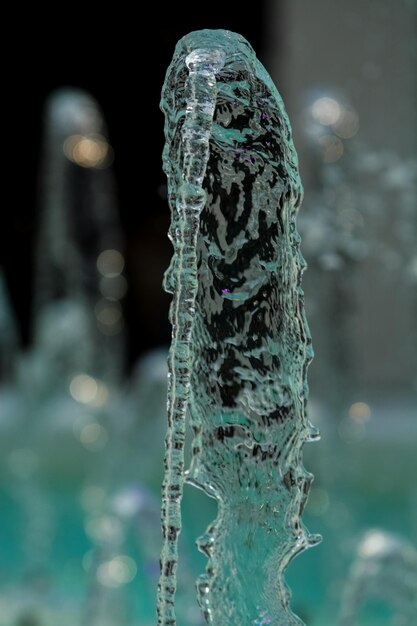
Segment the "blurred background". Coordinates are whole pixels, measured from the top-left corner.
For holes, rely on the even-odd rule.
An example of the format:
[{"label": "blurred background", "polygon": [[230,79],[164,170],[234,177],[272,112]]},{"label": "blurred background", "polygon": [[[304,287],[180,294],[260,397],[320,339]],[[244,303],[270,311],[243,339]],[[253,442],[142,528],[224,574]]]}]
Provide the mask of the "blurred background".
[{"label": "blurred background", "polygon": [[[417,84],[417,3],[413,0],[358,0],[336,3],[325,0],[259,0],[250,12],[237,3],[213,1],[206,6],[183,2],[147,9],[139,22],[123,7],[96,13],[69,7],[56,15],[26,15],[25,27],[12,21],[22,62],[9,50],[4,153],[11,170],[5,178],[0,271],[0,626],[108,626],[153,625],[160,542],[159,515],[165,416],[166,355],[171,333],[167,318],[170,298],[160,287],[173,250],[166,236],[170,220],[162,169],[163,117],[158,108],[162,83],[177,40],[189,31],[204,28],[228,28],[246,36],[280,89],[292,123],[306,195],[298,221],[309,268],[303,282],[316,356],[310,368],[310,417],[322,432],[322,442],[305,448],[305,464],[316,476],[304,520],[311,531],[323,534],[323,544],[292,562],[286,577],[293,591],[293,609],[311,626],[384,626],[396,618],[411,626],[417,612]],[[214,503],[188,486],[185,494],[179,598],[179,624],[202,624],[194,596],[194,580],[206,563],[193,544],[216,514]]]}]

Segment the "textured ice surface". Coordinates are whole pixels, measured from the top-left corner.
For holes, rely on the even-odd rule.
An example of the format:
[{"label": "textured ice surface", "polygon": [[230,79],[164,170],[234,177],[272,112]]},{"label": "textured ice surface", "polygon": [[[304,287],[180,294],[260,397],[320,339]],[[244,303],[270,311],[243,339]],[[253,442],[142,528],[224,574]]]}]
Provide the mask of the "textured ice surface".
[{"label": "textured ice surface", "polygon": [[192,460],[186,479],[218,501],[218,516],[198,542],[199,549],[209,557],[206,571],[197,582],[198,599],[207,622],[219,626],[258,624],[288,626],[301,623],[291,612],[283,573],[291,558],[317,540],[307,533],[300,520],[311,480],[301,461],[302,444],[318,435],[307,420],[305,410],[307,394],[306,370],[312,357],[311,339],[305,317],[301,277],[305,264],[300,252],[295,218],[303,195],[289,122],[277,90],[246,39],[232,32],[205,30],[188,34],[178,44],[163,87],[162,108],[166,116],[164,161],[172,218],[170,234],[175,253],[165,277],[165,288],[174,294],[170,313],[173,331],[169,362],[168,421],[163,498],[163,523],[164,541],[158,605],[159,625],[175,624],[174,602],[177,564],[177,540],[181,525],[180,505],[184,478],[184,444],[185,420],[188,415],[194,432]]}]

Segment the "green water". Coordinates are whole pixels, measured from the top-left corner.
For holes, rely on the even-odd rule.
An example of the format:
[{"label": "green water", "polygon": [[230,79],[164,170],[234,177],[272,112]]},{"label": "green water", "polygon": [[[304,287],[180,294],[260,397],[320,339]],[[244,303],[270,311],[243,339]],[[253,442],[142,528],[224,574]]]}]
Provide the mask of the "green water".
[{"label": "green water", "polygon": [[[417,546],[417,501],[413,476],[409,471],[414,462],[414,442],[389,444],[362,444],[359,462],[351,447],[338,447],[337,457],[342,460],[355,458],[355,463],[344,471],[344,480],[322,473],[323,463],[329,462],[330,447],[324,442],[310,448],[308,462],[317,475],[311,498],[311,506],[315,501],[314,489],[324,489],[328,495],[327,507],[307,507],[304,518],[309,527],[323,534],[324,542],[314,550],[309,550],[290,564],[286,576],[293,592],[292,606],[309,626],[334,626],[340,607],[341,596],[353,558],[356,540],[368,528],[377,527],[405,536]],[[16,616],[26,606],[36,606],[40,626],[55,626],[58,621],[65,626],[81,625],[94,573],[85,569],[85,556],[94,547],[85,529],[86,513],[80,504],[80,484],[69,484],[64,488],[58,488],[49,482],[45,485],[53,516],[52,537],[40,571],[31,573],[27,550],[28,520],[15,490],[3,485],[0,494],[0,505],[2,513],[2,532],[0,555],[0,626],[18,626]],[[154,626],[158,568],[151,566],[145,555],[143,540],[133,527],[128,532],[127,539],[120,551],[131,556],[137,563],[137,573],[133,580],[118,589],[106,589],[110,597],[109,607],[119,616],[124,613],[123,621],[110,622],[110,626]],[[190,595],[186,598],[190,620],[184,626],[198,625],[198,612],[193,582],[205,564],[205,557],[199,553],[193,544],[216,514],[216,503],[197,490],[185,486],[183,530],[180,542],[180,560],[186,564],[185,584],[191,584]],[[389,626],[392,609],[381,602],[369,601],[363,608],[358,626]],[[380,471],[385,463],[394,468],[388,476]],[[117,612],[121,599],[125,610]],[[155,488],[155,501],[160,495]]]}]

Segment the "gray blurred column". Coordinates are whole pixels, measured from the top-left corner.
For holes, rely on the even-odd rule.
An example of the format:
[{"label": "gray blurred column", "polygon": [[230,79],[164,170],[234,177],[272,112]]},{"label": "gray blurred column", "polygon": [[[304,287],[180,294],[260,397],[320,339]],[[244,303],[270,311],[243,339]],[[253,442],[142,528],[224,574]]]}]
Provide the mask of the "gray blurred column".
[{"label": "gray blurred column", "polygon": [[[282,93],[292,122],[306,195],[300,219],[307,218],[304,227],[304,253],[310,266],[304,284],[317,357],[310,375],[313,395],[325,393],[322,367],[324,358],[331,379],[333,367],[341,369],[340,376],[358,390],[410,391],[416,383],[417,359],[416,321],[417,263],[417,26],[417,3],[412,0],[351,0],[345,3],[326,0],[271,0],[269,65]],[[319,99],[329,97],[356,117],[359,128],[331,139],[335,127],[328,123],[337,111],[325,107],[330,103]],[[345,237],[351,254],[334,254],[335,237]],[[312,126],[312,112],[328,125],[316,134]],[[328,232],[324,233],[320,218],[320,203],[326,205],[328,214],[324,222]],[[308,244],[314,227],[319,229],[316,249]],[[341,323],[344,337],[340,346],[337,336]],[[341,322],[348,308],[349,319]],[[341,350],[347,353],[339,364]],[[318,288],[321,301],[316,298]]]}]

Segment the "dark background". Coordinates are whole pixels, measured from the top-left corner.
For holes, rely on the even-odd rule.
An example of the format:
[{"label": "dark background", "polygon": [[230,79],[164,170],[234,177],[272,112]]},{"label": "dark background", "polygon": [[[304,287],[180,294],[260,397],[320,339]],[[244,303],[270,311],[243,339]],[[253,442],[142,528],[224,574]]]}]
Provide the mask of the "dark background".
[{"label": "dark background", "polygon": [[1,250],[1,262],[19,324],[23,345],[31,344],[30,326],[33,279],[33,253],[36,237],[40,190],[39,164],[42,142],[42,118],[45,99],[52,90],[62,86],[82,87],[93,95],[103,109],[115,155],[114,168],[120,205],[120,217],[126,241],[126,273],[131,287],[124,303],[129,345],[129,364],[145,349],[169,342],[170,328],[167,319],[169,296],[162,291],[161,282],[172,252],[166,233],[169,225],[169,211],[164,195],[165,178],[160,164],[163,145],[163,116],[159,109],[161,87],[177,41],[188,32],[202,28],[224,28],[240,32],[249,40],[263,61],[266,1],[259,1],[248,10],[244,4],[216,1],[208,3],[171,3],[153,8],[146,5],[146,15],[139,22],[121,7],[105,13],[64,12],[59,16],[35,17],[40,26],[28,27],[21,37],[26,52],[13,69],[13,84],[8,101],[8,130],[12,135],[7,156],[12,176],[5,185],[11,193],[4,196]]}]

